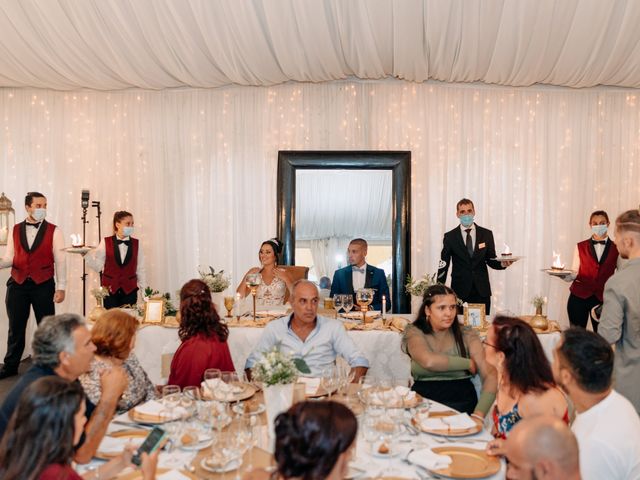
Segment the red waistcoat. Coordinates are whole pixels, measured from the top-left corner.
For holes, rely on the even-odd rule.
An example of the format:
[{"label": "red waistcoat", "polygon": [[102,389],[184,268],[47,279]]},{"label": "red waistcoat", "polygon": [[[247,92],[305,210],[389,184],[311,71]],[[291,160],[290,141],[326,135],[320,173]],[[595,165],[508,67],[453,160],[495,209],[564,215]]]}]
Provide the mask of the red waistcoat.
[{"label": "red waistcoat", "polygon": [[31,278],[36,284],[40,284],[52,278],[54,273],[53,236],[56,226],[53,224],[43,221],[35,238],[30,251],[28,249],[28,244],[26,238],[26,222],[22,222],[14,226],[13,231],[14,253],[11,274],[14,281],[19,284],[24,283],[27,278]]},{"label": "red waistcoat", "polygon": [[127,294],[133,292],[137,287],[137,277],[136,273],[137,269],[138,249],[138,240],[130,237],[130,244],[125,258],[119,263],[116,257],[119,258],[119,250],[116,244],[115,235],[111,237],[105,237],[105,262],[102,277],[102,285],[108,288],[111,293],[115,293],[121,288]]},{"label": "red waistcoat", "polygon": [[577,243],[580,263],[579,271],[576,278],[570,288],[571,293],[580,298],[586,299],[594,295],[602,302],[604,285],[608,279],[612,276],[615,271],[618,255],[616,244],[609,240],[606,246],[599,264],[590,239]]}]

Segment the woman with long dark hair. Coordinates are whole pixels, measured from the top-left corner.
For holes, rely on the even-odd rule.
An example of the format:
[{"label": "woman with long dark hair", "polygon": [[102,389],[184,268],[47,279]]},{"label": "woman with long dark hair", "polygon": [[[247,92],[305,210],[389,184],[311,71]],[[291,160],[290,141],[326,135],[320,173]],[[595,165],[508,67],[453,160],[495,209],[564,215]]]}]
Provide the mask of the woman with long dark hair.
[{"label": "woman with long dark hair", "polygon": [[[406,329],[403,341],[403,349],[411,358],[411,366],[414,383],[412,389],[424,397],[437,401],[459,411],[473,414],[481,419],[485,416],[494,400],[497,383],[495,370],[485,362],[482,344],[477,334],[471,329],[464,329],[458,324],[456,296],[452,289],[443,285],[432,285],[426,291],[416,320]],[[478,372],[482,379],[482,390],[479,400],[470,378]]]},{"label": "woman with long dark hair", "polygon": [[186,283],[180,291],[180,326],[178,332],[181,343],[172,360],[169,380],[169,384],[183,387],[190,386],[199,386],[207,369],[216,368],[222,371],[235,371],[227,341],[229,333],[228,327],[222,323],[211,298],[211,294],[207,284],[200,280],[194,279]]},{"label": "woman with long dark hair", "polygon": [[569,423],[568,404],[563,393],[555,384],[551,367],[538,338],[531,326],[519,318],[499,316],[494,319],[484,343],[487,362],[496,368],[498,375],[498,388],[495,407],[493,411],[494,434],[498,439],[491,442],[488,446],[489,453],[502,454],[503,440],[514,425],[523,418],[540,415],[553,415]]},{"label": "woman with long dark hair", "polygon": [[243,298],[249,294],[249,289],[246,285],[246,277],[250,274],[259,274],[261,278],[261,282],[257,289],[256,301],[259,305],[272,306],[283,305],[289,297],[292,289],[293,283],[288,273],[282,267],[278,267],[277,260],[282,248],[282,244],[277,238],[273,238],[266,241],[262,242],[259,252],[259,260],[262,267],[255,267],[250,269],[245,275],[237,288],[237,291]]},{"label": "woman with long dark hair", "polygon": [[[71,463],[75,450],[80,441],[86,421],[85,412],[85,397],[82,388],[78,382],[70,382],[56,375],[52,375],[40,379],[31,384],[23,393],[0,444],[0,478],[7,480],[75,480],[97,478],[112,478],[130,464],[132,449],[127,450],[120,456],[81,477],[73,470]],[[143,454],[142,463],[143,478],[147,480],[155,478],[157,452],[150,456]]]},{"label": "woman with long dark hair", "polygon": [[108,289],[109,294],[104,300],[104,306],[108,309],[129,305],[135,305],[137,301],[137,293],[140,288],[145,288],[146,278],[144,266],[144,259],[139,240],[133,237],[134,227],[133,215],[127,211],[116,211],[113,218],[113,235],[103,239],[95,250],[85,256],[87,266],[98,272],[102,272],[101,284]]},{"label": "woman with long dark hair", "polygon": [[357,420],[352,411],[343,404],[331,401],[317,402],[306,402],[295,403],[288,411],[280,414],[275,420],[275,457],[277,469],[272,476],[262,470],[254,471],[244,478],[248,480],[271,479],[286,480],[290,479],[311,480],[340,480],[346,477],[349,462],[352,456],[357,432]]}]

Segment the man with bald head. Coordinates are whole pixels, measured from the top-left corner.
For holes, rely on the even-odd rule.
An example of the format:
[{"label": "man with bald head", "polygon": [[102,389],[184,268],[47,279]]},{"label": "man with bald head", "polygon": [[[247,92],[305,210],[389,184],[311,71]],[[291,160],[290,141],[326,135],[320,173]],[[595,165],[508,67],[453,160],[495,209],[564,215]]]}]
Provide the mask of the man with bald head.
[{"label": "man with bald head", "polygon": [[523,419],[513,428],[505,444],[505,454],[508,460],[507,479],[512,480],[580,480],[578,445],[575,437],[565,423],[560,419],[549,416],[538,416]]},{"label": "man with bald head", "polygon": [[278,345],[282,351],[290,354],[295,358],[303,358],[311,370],[311,376],[320,377],[323,369],[334,364],[338,354],[348,362],[354,372],[354,382],[367,372],[369,364],[363,354],[359,351],[341,323],[337,320],[319,316],[317,314],[319,299],[318,290],[315,284],[307,280],[300,280],[293,284],[290,302],[294,312],[290,315],[274,320],[267,325],[256,347],[247,360],[245,367],[249,376],[251,369],[259,359],[262,353]]}]

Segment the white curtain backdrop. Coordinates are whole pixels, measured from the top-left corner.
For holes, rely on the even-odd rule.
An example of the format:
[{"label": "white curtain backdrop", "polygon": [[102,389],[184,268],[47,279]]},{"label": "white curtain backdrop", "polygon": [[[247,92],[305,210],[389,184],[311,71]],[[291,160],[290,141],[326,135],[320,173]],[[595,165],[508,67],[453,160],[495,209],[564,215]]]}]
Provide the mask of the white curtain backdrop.
[{"label": "white curtain backdrop", "polygon": [[[25,191],[41,190],[49,199],[48,218],[62,227],[65,237],[81,230],[80,189],[90,188],[92,200],[100,199],[104,210],[103,231],[107,233],[113,211],[126,208],[135,214],[136,231],[145,250],[149,282],[155,288],[173,293],[204,264],[233,273],[234,284],[256,261],[260,242],[276,234],[276,173],[278,149],[412,150],[412,274],[417,275],[436,271],[443,232],[455,226],[455,202],[464,196],[475,200],[478,224],[492,229],[499,249],[506,241],[516,255],[526,256],[506,272],[491,272],[496,309],[531,313],[530,298],[537,294],[548,295],[550,317],[563,319],[568,285],[539,271],[549,266],[554,249],[568,262],[576,242],[588,236],[587,218],[591,210],[602,207],[614,217],[623,210],[638,206],[640,195],[640,110],[637,91],[608,89],[576,90],[538,87],[525,89],[469,85],[419,84],[397,81],[286,84],[275,87],[237,87],[212,90],[94,92],[64,92],[12,89],[0,90],[0,187],[15,203],[19,214]],[[69,256],[69,297],[58,310],[79,311],[81,262],[78,256]],[[97,243],[95,211],[90,210],[89,243]]]},{"label": "white curtain backdrop", "polygon": [[331,280],[333,277],[333,273],[339,268],[346,266],[347,262],[346,254],[346,250],[352,237],[332,237],[323,239],[311,240],[307,242],[311,251],[312,256],[315,267],[317,277],[328,276]]},{"label": "white curtain backdrop", "polygon": [[418,82],[430,79],[452,82],[481,82],[521,86],[543,83],[579,87],[606,84],[640,88],[640,3],[636,0],[332,0],[214,0],[88,0],[76,1],[32,0],[3,0],[0,4],[0,85],[67,90],[86,88],[109,90],[128,88],[216,87],[230,84],[271,85],[288,81],[319,82],[355,77],[378,80],[389,76]]}]

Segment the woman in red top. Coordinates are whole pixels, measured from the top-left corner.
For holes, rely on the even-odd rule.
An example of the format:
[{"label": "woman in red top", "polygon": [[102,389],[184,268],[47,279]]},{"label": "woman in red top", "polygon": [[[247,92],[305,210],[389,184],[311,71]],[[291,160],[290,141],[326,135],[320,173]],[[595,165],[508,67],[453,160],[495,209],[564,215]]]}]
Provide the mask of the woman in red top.
[{"label": "woman in red top", "polygon": [[203,281],[195,279],[185,283],[180,292],[180,325],[178,333],[182,342],[172,360],[168,384],[178,385],[182,388],[189,386],[200,386],[205,370],[212,368],[216,368],[222,371],[235,371],[233,363],[227,342],[229,331],[227,326],[222,323],[213,303],[209,288]]},{"label": "woman in red top", "polygon": [[[70,382],[56,375],[39,378],[25,389],[0,444],[0,477],[4,480],[78,480],[94,478],[113,478],[126,467],[130,466],[133,449],[126,450],[122,454],[82,477],[75,472],[71,465],[75,447],[80,443],[86,421],[85,412],[85,397],[82,388],[78,382]],[[158,453],[149,456],[142,454],[142,475],[145,480],[154,480]]]}]

